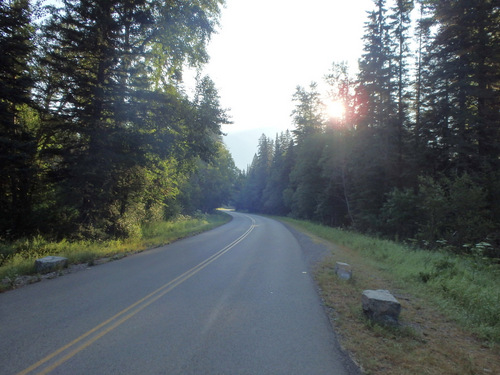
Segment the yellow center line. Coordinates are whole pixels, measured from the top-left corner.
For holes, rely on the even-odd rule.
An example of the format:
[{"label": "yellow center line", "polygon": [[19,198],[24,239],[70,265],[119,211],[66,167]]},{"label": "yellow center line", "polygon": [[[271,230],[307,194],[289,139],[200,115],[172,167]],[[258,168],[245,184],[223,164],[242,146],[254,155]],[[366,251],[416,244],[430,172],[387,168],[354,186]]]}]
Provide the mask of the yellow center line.
[{"label": "yellow center line", "polygon": [[[47,374],[80,352],[105,335],[110,332],[141,311],[190,278],[213,262],[226,253],[248,236],[256,226],[254,219],[245,215],[252,220],[252,224],[246,232],[234,241],[205,260],[169,282],[154,291],[93,328],[69,343],[55,351],[16,375],[26,375],[40,367],[62,353],[82,342],[79,346],[74,349],[49,366],[37,373],[40,374]],[[102,329],[103,330],[85,342],[81,341]],[[118,320],[110,325],[114,320]],[[109,327],[104,328],[107,324]]]}]

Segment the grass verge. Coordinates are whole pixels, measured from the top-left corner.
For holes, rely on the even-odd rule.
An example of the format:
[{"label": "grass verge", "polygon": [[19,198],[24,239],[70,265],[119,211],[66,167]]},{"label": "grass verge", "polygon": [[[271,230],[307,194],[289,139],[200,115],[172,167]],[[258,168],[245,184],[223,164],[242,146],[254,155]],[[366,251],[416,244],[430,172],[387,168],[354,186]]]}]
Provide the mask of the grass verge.
[{"label": "grass verge", "polygon": [[49,255],[56,255],[66,257],[70,265],[85,263],[91,265],[100,259],[107,258],[111,260],[118,259],[132,253],[140,252],[147,249],[165,245],[179,239],[200,233],[217,227],[231,220],[230,216],[220,212],[210,215],[202,215],[198,217],[184,217],[171,221],[159,222],[147,224],[142,227],[140,236],[123,240],[118,240],[99,242],[84,241],[70,242],[65,240],[58,242],[47,242],[41,237],[19,240],[13,243],[0,244],[0,292],[16,287],[21,276],[35,274],[34,260]]},{"label": "grass verge", "polygon": [[[412,249],[393,242],[297,220],[282,219],[286,222],[332,247],[332,255],[319,266],[316,274],[325,302],[332,310],[332,317],[342,344],[353,356],[366,374],[440,374],[500,374],[500,269],[479,259],[463,258],[444,252],[434,252]],[[363,316],[361,305],[361,294],[364,289],[388,289],[402,304],[401,325],[397,328],[384,327],[372,323]],[[338,279],[333,272],[335,261],[348,262],[353,268],[354,277],[347,282]]]}]

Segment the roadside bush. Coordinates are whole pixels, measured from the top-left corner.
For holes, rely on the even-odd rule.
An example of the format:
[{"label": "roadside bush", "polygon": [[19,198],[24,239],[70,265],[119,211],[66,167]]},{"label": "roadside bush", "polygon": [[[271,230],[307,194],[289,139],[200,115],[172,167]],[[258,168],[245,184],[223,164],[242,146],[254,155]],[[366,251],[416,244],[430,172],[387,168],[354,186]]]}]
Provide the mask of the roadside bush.
[{"label": "roadside bush", "polygon": [[410,189],[405,189],[401,190],[396,188],[387,195],[387,200],[384,204],[381,210],[381,227],[384,233],[394,235],[395,239],[412,237],[416,234],[418,227],[418,223],[421,219],[421,210],[419,204],[419,197]]},{"label": "roadside bush", "polygon": [[444,178],[437,180],[430,177],[420,177],[418,203],[421,215],[417,237],[426,247],[443,247],[443,245],[449,245],[456,251],[465,249],[464,244],[476,244],[484,240],[494,228],[490,212],[487,207],[487,198],[486,193],[467,173],[454,179]]}]

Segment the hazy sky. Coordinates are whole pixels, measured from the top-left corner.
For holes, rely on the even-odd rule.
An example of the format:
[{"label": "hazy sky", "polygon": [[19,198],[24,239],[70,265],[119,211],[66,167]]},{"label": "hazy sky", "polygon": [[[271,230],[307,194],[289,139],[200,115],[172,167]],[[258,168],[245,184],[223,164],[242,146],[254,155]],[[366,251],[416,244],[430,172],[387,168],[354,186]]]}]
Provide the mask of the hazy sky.
[{"label": "hazy sky", "polygon": [[[292,128],[290,113],[294,109],[291,99],[297,85],[307,86],[311,81],[321,81],[333,62],[348,61],[355,68],[362,51],[363,26],[366,19],[366,11],[373,8],[373,0],[226,0],[226,7],[222,12],[219,33],[213,36],[208,48],[211,59],[206,69],[219,90],[222,106],[229,109],[234,124],[223,128],[228,135],[226,141],[238,166],[242,168],[251,162],[255,149],[250,154],[240,155],[245,147],[231,145],[237,134],[252,129],[256,129],[272,137],[278,132]],[[256,144],[258,139],[249,140]]]}]

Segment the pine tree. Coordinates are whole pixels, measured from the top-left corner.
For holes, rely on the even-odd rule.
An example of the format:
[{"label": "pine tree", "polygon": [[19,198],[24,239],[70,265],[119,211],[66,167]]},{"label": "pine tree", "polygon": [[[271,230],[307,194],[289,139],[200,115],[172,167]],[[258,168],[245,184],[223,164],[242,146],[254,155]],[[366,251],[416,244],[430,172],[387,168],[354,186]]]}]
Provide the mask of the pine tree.
[{"label": "pine tree", "polygon": [[[58,184],[62,191],[60,204],[73,212],[72,222],[78,225],[83,236],[127,235],[127,224],[117,225],[124,216],[139,218],[151,199],[149,192],[154,188],[159,194],[162,190],[161,178],[172,178],[172,173],[165,172],[174,167],[189,169],[199,155],[208,160],[216,153],[221,121],[225,121],[225,116],[219,107],[213,83],[208,80],[201,80],[195,103],[181,91],[182,68],[185,64],[198,65],[206,60],[205,45],[213,29],[221,1],[178,3],[163,3],[150,0],[66,0],[61,9],[52,9],[53,16],[45,28],[46,46],[44,61],[50,75],[58,78],[45,87],[48,96],[46,108],[50,111],[53,120],[47,129],[57,140],[48,147],[57,161]],[[168,173],[162,177],[151,179],[144,177],[152,174],[158,176]],[[158,186],[146,185],[148,181]]]},{"label": "pine tree", "polygon": [[296,128],[292,132],[295,137],[295,162],[290,171],[290,183],[284,194],[285,203],[290,209],[292,215],[303,218],[313,219],[320,187],[318,180],[320,173],[318,162],[320,158],[323,145],[321,137],[324,131],[324,126],[323,103],[317,88],[317,84],[312,82],[307,90],[299,86],[293,96],[293,100],[295,103],[295,108],[292,113],[293,122]]},{"label": "pine tree", "polygon": [[353,147],[353,162],[357,167],[353,169],[352,182],[353,213],[356,223],[361,230],[376,226],[378,213],[383,204],[386,195],[397,182],[398,176],[396,166],[398,158],[396,140],[397,110],[394,80],[395,63],[385,0],[375,0],[375,10],[368,13],[368,21],[365,25],[364,48],[364,53],[359,62],[359,67],[357,95],[360,101],[358,106],[360,114],[356,130],[355,141]]},{"label": "pine tree", "polygon": [[365,25],[364,46],[364,53],[359,63],[359,74],[358,79],[360,83],[358,90],[360,96],[365,100],[362,106],[361,110],[364,116],[360,125],[364,127],[383,128],[388,127],[395,110],[393,98],[393,88],[392,84],[393,62],[391,59],[391,47],[389,31],[390,27],[387,22],[387,10],[385,7],[385,0],[374,0],[376,9],[368,13],[368,20]]},{"label": "pine tree", "polygon": [[334,62],[329,72],[324,77],[328,87],[328,100],[339,103],[343,108],[344,113],[339,119],[328,119],[327,122],[326,127],[333,126],[344,128],[354,128],[357,122],[358,112],[358,105],[356,93],[356,78],[350,74],[350,67],[346,62],[336,63]]},{"label": "pine tree", "polygon": [[206,162],[200,159],[196,162],[196,170],[185,182],[181,187],[180,195],[180,200],[185,211],[189,214],[195,214],[198,210],[208,213],[219,207],[229,204],[234,192],[234,184],[237,177],[237,169],[231,156],[225,145],[221,142],[219,145],[219,150],[217,154],[211,162]]},{"label": "pine tree", "polygon": [[411,22],[410,15],[414,7],[413,0],[397,0],[395,5],[392,9],[392,13],[389,17],[391,21],[390,26],[390,35],[394,41],[395,50],[393,54],[395,62],[394,67],[393,78],[395,90],[395,99],[397,108],[394,123],[393,135],[389,140],[395,144],[395,163],[396,185],[400,188],[403,184],[404,159],[406,153],[407,135],[409,127],[408,109],[410,96],[409,89],[410,84],[409,79],[408,58],[409,60],[409,31]]},{"label": "pine tree", "polygon": [[309,85],[309,91],[300,86],[297,87],[292,100],[295,104],[295,108],[292,113],[293,122],[295,129],[291,131],[294,134],[297,145],[300,145],[301,141],[312,135],[319,133],[323,130],[324,122],[322,116],[322,104],[317,87],[317,83],[314,82]]},{"label": "pine tree", "polygon": [[455,0],[444,2],[424,2],[431,12],[434,31],[433,40],[424,60],[426,71],[423,76],[427,85],[422,101],[421,134],[423,139],[421,143],[428,145],[426,162],[434,168],[426,170],[431,176],[439,177],[439,173],[454,179],[467,174],[487,190],[489,203],[496,219],[500,218],[499,192],[500,178],[498,173],[500,150],[499,114],[500,96],[498,88],[500,83],[500,12],[496,1],[475,1]]},{"label": "pine tree", "polygon": [[[132,193],[121,180],[122,175],[134,176],[130,171],[134,166],[141,146],[133,141],[134,130],[131,111],[123,111],[125,101],[135,102],[128,82],[132,75],[125,68],[130,65],[130,55],[123,59],[124,50],[129,49],[130,36],[126,27],[124,31],[116,12],[120,5],[109,1],[67,0],[62,10],[53,12],[53,17],[45,32],[50,43],[45,62],[50,70],[61,75],[61,80],[54,85],[58,89],[53,97],[53,116],[58,119],[56,132],[67,135],[62,145],[64,149],[62,169],[66,202],[73,201],[78,215],[73,222],[81,226],[82,233],[86,236],[102,236],[102,231],[110,232],[119,215],[123,216]],[[135,72],[139,78],[141,72]]]},{"label": "pine tree", "polygon": [[435,64],[431,68],[430,80],[434,93],[428,100],[438,100],[443,104],[442,108],[431,111],[431,116],[439,116],[442,132],[446,132],[445,141],[449,148],[448,156],[454,173],[472,172],[480,170],[489,171],[496,168],[499,152],[499,134],[498,125],[500,120],[498,112],[499,96],[497,88],[500,76],[499,65],[500,48],[498,42],[500,38],[499,11],[495,1],[466,0],[431,3],[438,29],[433,42],[434,53],[428,58]]},{"label": "pine tree", "polygon": [[31,92],[33,85],[30,62],[33,57],[34,47],[33,43],[34,33],[34,28],[31,23],[32,11],[28,0],[16,0],[0,3],[0,81],[0,216],[0,237],[7,233],[15,236],[27,234],[32,229],[30,223],[32,219],[33,199],[33,190],[36,183],[37,173],[36,159],[37,153],[37,129],[32,114],[34,114]]},{"label": "pine tree", "polygon": [[344,107],[345,111],[343,118],[329,121],[325,132],[326,144],[320,161],[321,175],[327,182],[325,189],[320,195],[317,212],[323,222],[333,226],[354,225],[350,196],[351,192],[350,185],[351,171],[349,170],[348,159],[352,158],[353,136],[356,132],[356,127],[359,117],[355,92],[356,88],[356,79],[350,76],[348,65],[344,63],[336,64],[334,63],[329,74],[325,77],[329,87],[329,94],[332,100],[340,101]]},{"label": "pine tree", "polygon": [[325,133],[325,144],[322,151],[321,157],[318,162],[320,169],[320,175],[324,185],[318,195],[318,199],[315,214],[322,223],[332,226],[341,226],[354,224],[350,210],[349,187],[348,179],[349,179],[346,162],[350,141],[348,134],[350,130],[344,129],[328,129]]},{"label": "pine tree", "polygon": [[296,161],[290,173],[290,184],[289,191],[291,214],[295,217],[311,220],[318,220],[317,208],[320,201],[321,195],[325,188],[327,181],[322,177],[320,161],[326,141],[323,133],[319,133],[310,136],[303,140],[301,145],[297,146],[296,155]]},{"label": "pine tree", "polygon": [[291,170],[291,164],[289,159],[293,142],[290,132],[287,130],[286,132],[282,132],[279,136],[277,134],[274,144],[274,153],[272,158],[272,162],[267,180],[265,189],[263,193],[263,211],[272,214],[284,215],[288,213],[288,210],[284,202],[283,193],[289,184],[289,177]]},{"label": "pine tree", "polygon": [[[424,116],[427,104],[425,99],[429,93],[429,86],[431,86],[428,80],[428,65],[426,61],[431,49],[431,28],[433,24],[429,9],[425,2],[420,0],[418,3],[419,9],[419,18],[417,22],[416,33],[417,48],[416,55],[416,61],[413,102],[414,124],[411,131],[413,148],[411,164],[416,176],[423,174],[425,170],[433,170],[430,166],[434,165],[436,158],[427,159],[430,144],[426,135],[424,124]],[[417,182],[415,179],[412,186],[417,187]]]},{"label": "pine tree", "polygon": [[252,212],[263,212],[266,198],[264,192],[270,175],[271,167],[273,162],[274,148],[274,142],[264,134],[262,134],[258,142],[258,151],[255,155],[251,164],[248,170],[245,183],[237,200],[237,208],[248,210]]}]

